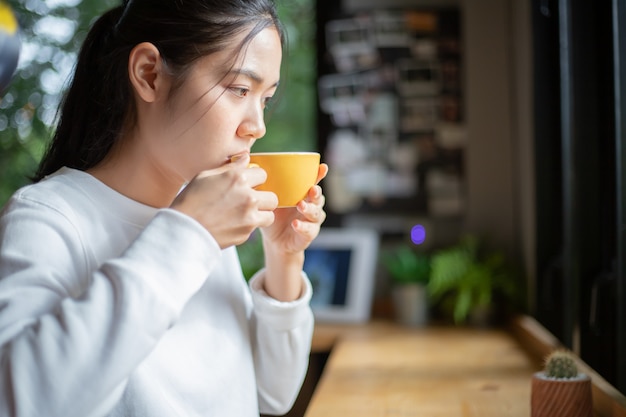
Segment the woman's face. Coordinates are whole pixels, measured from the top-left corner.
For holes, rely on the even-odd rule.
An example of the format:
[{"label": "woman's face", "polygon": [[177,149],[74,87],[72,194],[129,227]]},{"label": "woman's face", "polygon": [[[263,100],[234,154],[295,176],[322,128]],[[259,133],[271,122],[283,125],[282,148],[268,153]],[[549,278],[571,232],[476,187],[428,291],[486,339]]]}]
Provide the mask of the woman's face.
[{"label": "woman's face", "polygon": [[[221,166],[233,155],[249,151],[255,141],[265,135],[264,110],[267,103],[275,93],[279,81],[282,52],[281,42],[277,30],[272,27],[263,30],[254,37],[232,65],[233,48],[205,57],[193,65],[183,84],[170,98],[169,102],[162,108],[162,117],[155,117],[151,124],[151,132],[148,151],[156,164],[172,179],[178,179],[187,182],[201,171]],[[245,36],[245,32],[232,43],[236,46]],[[224,68],[230,69],[225,77]]]}]

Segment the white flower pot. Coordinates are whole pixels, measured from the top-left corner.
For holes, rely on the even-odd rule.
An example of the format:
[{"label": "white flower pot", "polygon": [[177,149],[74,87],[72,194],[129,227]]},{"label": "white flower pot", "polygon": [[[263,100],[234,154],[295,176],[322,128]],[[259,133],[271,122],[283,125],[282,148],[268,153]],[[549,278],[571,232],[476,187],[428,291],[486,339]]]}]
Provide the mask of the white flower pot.
[{"label": "white flower pot", "polygon": [[426,324],[428,319],[428,308],[427,291],[425,286],[420,284],[397,284],[392,287],[392,299],[396,321],[404,325],[411,326],[422,326]]}]

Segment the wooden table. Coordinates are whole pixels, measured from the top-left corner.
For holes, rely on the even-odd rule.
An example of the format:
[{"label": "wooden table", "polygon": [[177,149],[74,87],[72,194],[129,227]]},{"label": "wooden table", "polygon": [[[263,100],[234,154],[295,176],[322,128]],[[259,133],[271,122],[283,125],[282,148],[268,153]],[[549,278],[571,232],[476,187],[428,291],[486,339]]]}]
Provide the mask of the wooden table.
[{"label": "wooden table", "polygon": [[507,331],[492,329],[472,329],[453,327],[435,327],[412,329],[388,323],[374,323],[367,326],[347,327],[337,326],[317,329],[315,349],[322,350],[328,342],[333,344],[332,352],[305,415],[309,417],[425,416],[432,417],[461,416],[530,417],[530,380],[532,373],[538,370],[538,366]]},{"label": "wooden table", "polygon": [[[414,329],[394,324],[388,321],[376,321],[362,325],[316,325],[312,352],[331,352],[305,413],[305,417],[408,417],[413,416],[436,417],[530,417],[530,387],[532,374],[540,369],[543,359],[550,351],[563,347],[550,333],[531,317],[519,316],[505,329],[487,329],[439,326]],[[591,376],[593,385],[594,417],[626,417],[626,398],[581,360],[577,359],[580,370]]]}]

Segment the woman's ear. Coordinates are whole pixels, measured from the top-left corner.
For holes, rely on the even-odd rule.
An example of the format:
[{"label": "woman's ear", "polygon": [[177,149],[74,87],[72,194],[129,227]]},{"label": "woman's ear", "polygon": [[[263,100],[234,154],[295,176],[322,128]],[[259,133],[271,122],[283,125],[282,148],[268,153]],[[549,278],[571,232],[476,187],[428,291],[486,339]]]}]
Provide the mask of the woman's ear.
[{"label": "woman's ear", "polygon": [[130,53],[128,63],[128,68],[129,78],[132,85],[139,97],[147,102],[154,102],[162,93],[162,91],[165,87],[165,79],[163,70],[163,65],[159,50],[152,43],[144,42],[135,46]]}]

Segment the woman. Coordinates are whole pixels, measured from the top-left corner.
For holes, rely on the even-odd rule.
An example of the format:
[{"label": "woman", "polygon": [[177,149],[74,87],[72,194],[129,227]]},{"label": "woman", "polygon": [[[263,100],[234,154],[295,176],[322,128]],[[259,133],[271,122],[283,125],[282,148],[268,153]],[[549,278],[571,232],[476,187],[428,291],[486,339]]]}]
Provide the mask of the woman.
[{"label": "woman", "polygon": [[[313,322],[310,306],[311,286],[302,271],[305,249],[316,236],[325,217],[321,188],[315,185],[295,209],[277,209],[276,195],[253,189],[267,178],[261,168],[248,168],[250,147],[266,133],[262,112],[278,86],[283,38],[272,0],[131,0],[103,15],[92,28],[81,49],[74,76],[59,113],[60,119],[53,141],[40,166],[35,183],[16,192],[0,216],[0,416],[250,416],[262,413],[284,414],[292,406],[306,372]],[[266,266],[246,286],[234,245],[244,242],[257,227],[262,231]],[[326,175],[327,165],[321,164],[318,181]]]}]

